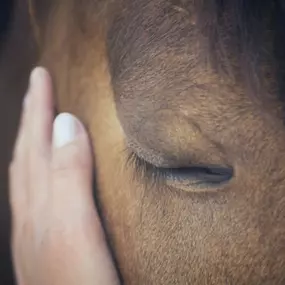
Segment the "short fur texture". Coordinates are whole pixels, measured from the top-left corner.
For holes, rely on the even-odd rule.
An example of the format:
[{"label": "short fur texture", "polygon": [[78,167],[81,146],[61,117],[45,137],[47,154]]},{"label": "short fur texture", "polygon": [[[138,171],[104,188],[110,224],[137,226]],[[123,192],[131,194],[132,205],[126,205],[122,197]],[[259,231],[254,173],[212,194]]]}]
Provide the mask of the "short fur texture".
[{"label": "short fur texture", "polygon": [[[283,1],[233,0],[111,0],[93,1],[63,0],[52,2],[38,14],[42,43],[41,63],[49,68],[54,76],[59,111],[72,111],[85,122],[92,136],[98,188],[96,194],[101,207],[104,223],[125,285],[228,284],[268,284],[281,285],[285,283],[285,167],[284,88],[284,28]],[[210,192],[198,192],[194,187],[185,192],[162,184],[152,185],[134,178],[134,166],[127,164],[126,148],[136,152],[141,158],[158,166],[181,166],[191,162],[209,164],[230,164],[234,169],[234,178],[227,184]],[[44,1],[34,0],[39,12]]]}]

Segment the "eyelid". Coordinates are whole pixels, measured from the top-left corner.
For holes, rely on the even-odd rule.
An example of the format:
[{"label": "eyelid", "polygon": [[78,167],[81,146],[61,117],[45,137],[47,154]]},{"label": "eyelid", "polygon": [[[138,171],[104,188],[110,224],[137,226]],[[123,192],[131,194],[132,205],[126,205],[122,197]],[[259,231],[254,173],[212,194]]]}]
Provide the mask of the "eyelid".
[{"label": "eyelid", "polygon": [[[131,150],[129,150],[128,155],[128,163],[131,163],[132,169],[134,169],[134,177],[138,179],[141,182],[149,184],[154,187],[154,186],[158,187],[162,185],[172,187],[189,192],[194,186],[195,192],[210,191],[230,180],[233,176],[233,168],[228,166],[220,167],[221,166],[211,165],[206,166],[202,165],[194,165],[184,168],[160,168],[153,165],[141,158],[134,152]],[[199,175],[203,177],[199,180]]]}]

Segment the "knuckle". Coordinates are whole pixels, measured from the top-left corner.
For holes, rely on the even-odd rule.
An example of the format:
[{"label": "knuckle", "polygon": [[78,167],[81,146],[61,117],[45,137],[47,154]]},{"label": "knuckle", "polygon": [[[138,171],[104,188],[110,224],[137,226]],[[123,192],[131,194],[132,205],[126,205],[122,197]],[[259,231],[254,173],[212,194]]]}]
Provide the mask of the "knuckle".
[{"label": "knuckle", "polygon": [[54,159],[52,161],[51,169],[53,174],[57,176],[63,176],[75,174],[89,169],[90,168],[90,164],[89,163],[80,152],[78,148],[74,147],[70,148],[68,152],[60,153],[58,153]]}]

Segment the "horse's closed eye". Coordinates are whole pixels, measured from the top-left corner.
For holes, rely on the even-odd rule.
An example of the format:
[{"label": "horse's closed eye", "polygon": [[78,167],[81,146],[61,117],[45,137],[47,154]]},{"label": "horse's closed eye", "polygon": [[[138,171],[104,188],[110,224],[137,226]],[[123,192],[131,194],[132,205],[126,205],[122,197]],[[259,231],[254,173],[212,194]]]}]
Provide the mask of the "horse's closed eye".
[{"label": "horse's closed eye", "polygon": [[177,188],[187,191],[194,191],[212,190],[230,181],[233,176],[233,169],[228,166],[206,165],[194,165],[186,168],[166,169],[161,171],[165,172],[166,183]]},{"label": "horse's closed eye", "polygon": [[132,152],[129,158],[134,164],[135,172],[144,180],[149,180],[146,182],[159,183],[164,183],[174,188],[190,192],[212,191],[228,182],[232,179],[233,175],[233,168],[229,166],[209,165],[190,165],[189,167],[173,168],[157,167],[146,161]]}]

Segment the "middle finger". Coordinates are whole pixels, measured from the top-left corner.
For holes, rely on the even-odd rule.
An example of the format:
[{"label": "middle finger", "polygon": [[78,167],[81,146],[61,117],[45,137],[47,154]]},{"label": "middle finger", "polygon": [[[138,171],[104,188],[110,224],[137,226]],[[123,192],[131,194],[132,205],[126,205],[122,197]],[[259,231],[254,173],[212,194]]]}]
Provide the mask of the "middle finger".
[{"label": "middle finger", "polygon": [[49,167],[51,156],[51,140],[53,116],[52,84],[48,72],[44,69],[39,67],[34,69],[31,75],[31,85],[27,108],[29,141],[29,156],[28,160],[29,166],[29,181],[30,179],[29,191],[30,201],[37,200],[46,196],[49,171]]}]

